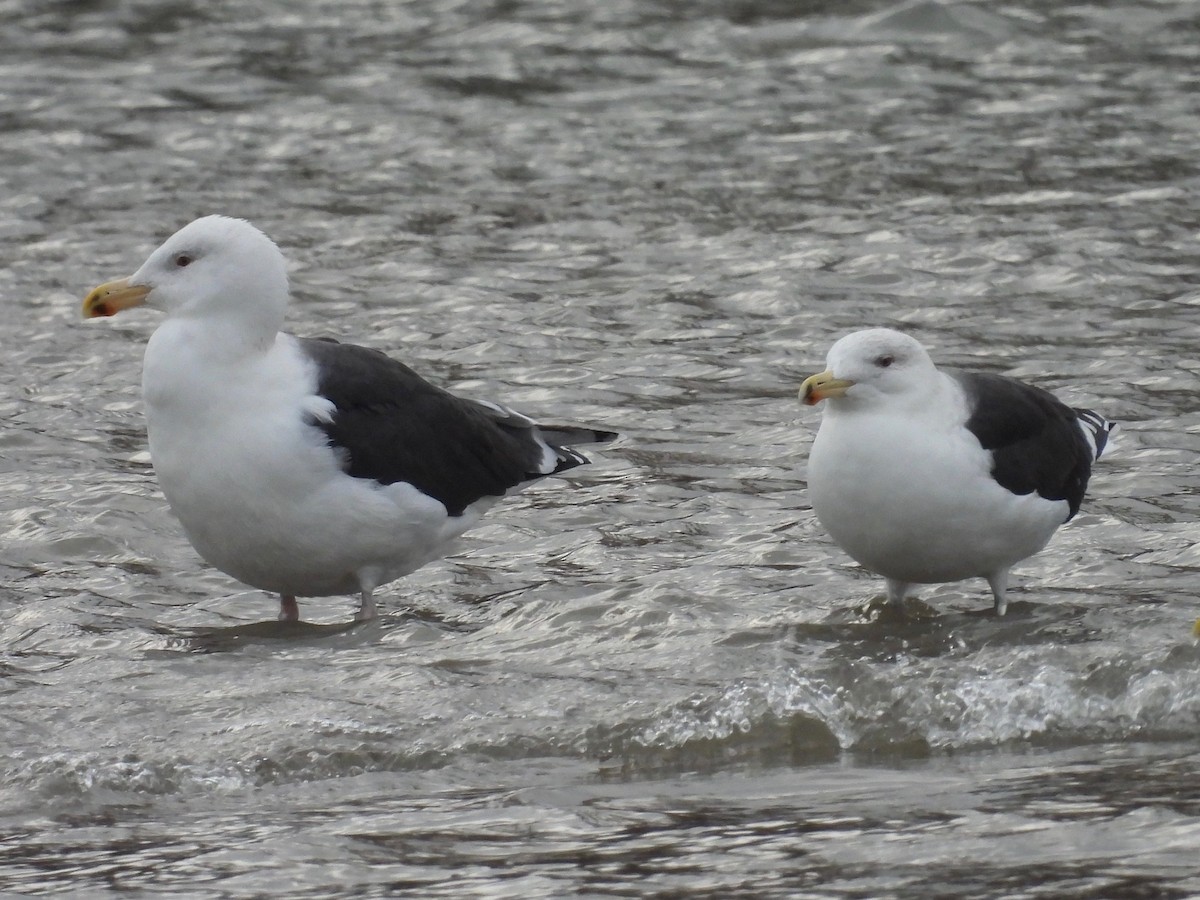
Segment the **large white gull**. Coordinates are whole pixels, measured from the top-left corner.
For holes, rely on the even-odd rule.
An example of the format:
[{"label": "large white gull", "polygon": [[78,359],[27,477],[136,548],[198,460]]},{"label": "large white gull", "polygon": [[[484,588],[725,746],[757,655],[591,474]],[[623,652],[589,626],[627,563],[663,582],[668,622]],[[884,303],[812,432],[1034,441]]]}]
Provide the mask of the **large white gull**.
[{"label": "large white gull", "polygon": [[808,489],[815,514],[836,543],[865,568],[885,577],[889,601],[900,608],[913,585],[984,577],[991,586],[996,614],[1004,615],[1009,568],[1044,548],[1057,528],[1075,515],[1083,499],[1093,463],[1100,456],[1114,426],[1092,410],[1070,408],[1042,389],[999,375],[939,370],[917,340],[894,330],[878,328],[854,332],[837,341],[828,353],[826,371],[807,378],[799,392],[807,405],[828,401],[808,461]]},{"label": "large white gull", "polygon": [[160,486],[196,551],[213,566],[254,587],[280,594],[280,619],[298,620],[297,597],[360,593],[359,620],[377,616],[373,591],[438,557],[498,499],[540,478],[589,462],[567,445],[606,442],[616,435],[592,428],[547,427],[501,405],[459,398],[428,383],[408,367],[375,350],[325,339],[304,339],[280,332],[290,296],[283,255],[267,236],[244,220],[211,215],[189,223],[160,246],[132,276],[100,285],[83,302],[85,317],[107,316],[143,304],[167,314],[148,342],[144,358],[143,393],[151,457]]}]

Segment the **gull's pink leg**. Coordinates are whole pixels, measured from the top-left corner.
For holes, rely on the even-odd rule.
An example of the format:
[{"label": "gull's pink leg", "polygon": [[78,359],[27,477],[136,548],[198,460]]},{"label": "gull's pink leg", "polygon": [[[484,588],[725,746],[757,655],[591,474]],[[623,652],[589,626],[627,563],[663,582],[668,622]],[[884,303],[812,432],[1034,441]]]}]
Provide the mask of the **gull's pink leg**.
[{"label": "gull's pink leg", "polygon": [[278,617],[280,621],[285,621],[294,622],[299,621],[299,611],[297,602],[295,596],[284,595],[280,595],[280,609]]}]

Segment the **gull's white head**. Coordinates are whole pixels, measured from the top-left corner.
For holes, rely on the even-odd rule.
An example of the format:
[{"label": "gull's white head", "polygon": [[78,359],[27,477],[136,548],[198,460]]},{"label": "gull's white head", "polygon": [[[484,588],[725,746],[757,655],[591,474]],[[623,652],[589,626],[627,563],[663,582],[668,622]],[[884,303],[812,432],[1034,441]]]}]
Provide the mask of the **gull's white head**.
[{"label": "gull's white head", "polygon": [[800,399],[810,406],[827,399],[849,407],[891,402],[902,396],[920,396],[927,392],[936,375],[936,368],[924,348],[914,339],[896,330],[875,328],[851,333],[836,342],[827,355],[827,370],[806,379],[800,388]]},{"label": "gull's white head", "polygon": [[234,321],[251,331],[264,330],[274,334],[282,323],[288,301],[288,283],[284,258],[274,242],[245,220],[213,215],[195,220],[167,239],[132,276],[100,285],[84,299],[83,314],[88,318],[113,315],[124,309],[144,305],[160,310],[172,317],[216,318]]}]

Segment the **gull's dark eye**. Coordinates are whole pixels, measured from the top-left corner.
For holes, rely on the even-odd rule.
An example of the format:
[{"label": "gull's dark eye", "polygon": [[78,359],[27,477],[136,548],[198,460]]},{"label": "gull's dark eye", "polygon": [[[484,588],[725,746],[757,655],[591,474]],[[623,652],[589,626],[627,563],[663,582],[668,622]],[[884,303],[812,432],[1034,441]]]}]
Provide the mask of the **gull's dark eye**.
[{"label": "gull's dark eye", "polygon": [[890,367],[895,362],[895,357],[889,354],[885,354],[878,357],[874,360],[874,364],[879,367],[884,368]]},{"label": "gull's dark eye", "polygon": [[181,253],[176,256],[173,263],[180,268],[185,267],[192,263],[194,258],[190,255],[185,253]]}]

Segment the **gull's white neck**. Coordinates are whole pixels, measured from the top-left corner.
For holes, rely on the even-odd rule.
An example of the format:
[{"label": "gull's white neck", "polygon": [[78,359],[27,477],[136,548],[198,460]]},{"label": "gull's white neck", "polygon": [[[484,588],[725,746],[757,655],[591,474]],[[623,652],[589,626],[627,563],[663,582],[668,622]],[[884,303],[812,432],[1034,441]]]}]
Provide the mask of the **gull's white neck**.
[{"label": "gull's white neck", "polygon": [[258,369],[275,345],[279,333],[247,329],[245,322],[234,317],[174,315],[164,321],[150,338],[145,352],[143,374],[143,395],[150,424],[177,409],[204,410],[209,406],[208,400],[239,390],[250,373]]}]

